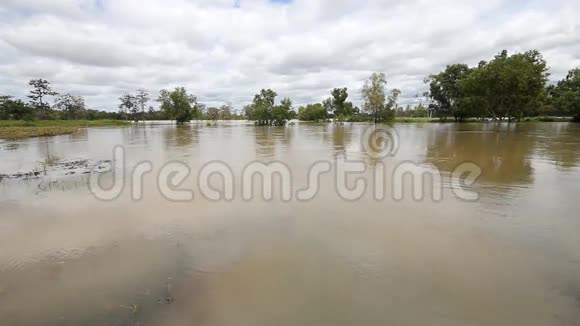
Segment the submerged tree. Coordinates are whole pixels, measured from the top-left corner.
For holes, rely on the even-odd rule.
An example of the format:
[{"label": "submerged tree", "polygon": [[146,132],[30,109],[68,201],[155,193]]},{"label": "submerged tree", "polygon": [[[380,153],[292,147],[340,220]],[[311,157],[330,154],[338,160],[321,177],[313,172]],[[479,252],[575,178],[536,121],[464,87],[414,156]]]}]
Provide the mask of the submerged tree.
[{"label": "submerged tree", "polygon": [[233,107],[232,109],[232,104],[228,102],[228,103],[223,104],[219,109],[219,116],[221,120],[227,120],[231,119],[232,115]]},{"label": "submerged tree", "polygon": [[273,111],[275,100],[277,93],[270,89],[266,90],[262,89],[259,94],[255,94],[252,106],[252,114],[257,125],[268,125],[272,124],[273,116]]},{"label": "submerged tree", "polygon": [[349,95],[348,90],[345,86],[344,88],[336,88],[331,91],[331,97],[325,100],[322,105],[325,107],[326,111],[334,117],[335,122],[341,123],[349,119],[355,112],[354,105],[350,102],[346,101]]},{"label": "submerged tree", "polygon": [[138,111],[136,115],[135,113],[134,120],[136,121],[140,120],[144,120],[144,116],[147,108],[148,108],[148,103],[150,100],[149,92],[143,88],[139,89],[138,89],[135,96],[136,104]]},{"label": "submerged tree", "polygon": [[292,102],[290,99],[286,98],[282,100],[280,105],[276,106],[275,104],[276,92],[270,89],[262,89],[259,93],[255,95],[252,104],[244,107],[244,113],[247,119],[255,121],[256,125],[264,126],[267,125],[272,125],[283,126],[292,116],[291,112],[292,110]]},{"label": "submerged tree", "polygon": [[463,64],[448,65],[445,70],[426,79],[430,89],[430,98],[434,101],[433,106],[440,116],[450,115],[460,121],[468,117],[482,117],[489,116],[501,120],[506,117],[510,122],[512,118],[519,119],[524,116],[532,115],[545,103],[546,93],[545,85],[548,77],[546,61],[542,57],[541,53],[535,50],[509,55],[505,49],[489,62],[481,61],[477,67],[471,68]]},{"label": "submerged tree", "polygon": [[170,119],[176,120],[177,124],[182,124],[193,119],[194,115],[194,108],[197,104],[197,99],[194,95],[190,95],[183,87],[177,87],[172,92],[164,89],[160,91],[160,95],[157,101],[161,103],[161,109],[166,115]]},{"label": "submerged tree", "polygon": [[431,75],[424,81],[429,84],[429,94],[434,103],[435,111],[441,116],[452,115],[456,121],[462,119],[468,115],[464,106],[461,105],[461,101],[466,97],[464,90],[460,85],[460,81],[464,80],[472,70],[467,65],[463,64],[454,64],[452,65],[448,65],[445,70],[437,74]]},{"label": "submerged tree", "polygon": [[284,126],[288,120],[292,119],[292,101],[288,98],[284,98],[280,105],[274,106],[273,110],[272,119],[272,124],[279,126]]},{"label": "submerged tree", "polygon": [[394,115],[393,109],[396,109],[395,105],[400,94],[400,90],[394,89],[389,97],[387,103],[386,87],[387,83],[385,73],[373,73],[365,82],[362,90],[363,108],[366,112],[372,116],[375,123],[392,118]]},{"label": "submerged tree", "polygon": [[298,110],[298,119],[304,121],[324,121],[328,119],[327,111],[324,106],[320,103],[314,104],[309,104],[304,107],[300,107]]},{"label": "submerged tree", "polygon": [[575,121],[580,121],[580,68],[575,68],[577,69],[570,70],[565,78],[559,82],[552,92],[554,105],[561,111],[572,115]]},{"label": "submerged tree", "polygon": [[211,121],[215,121],[219,120],[220,116],[220,112],[219,108],[215,107],[208,107],[206,111],[206,118]]},{"label": "submerged tree", "polygon": [[546,62],[537,50],[528,51],[524,53],[518,53],[510,56],[505,49],[488,63],[483,61],[460,83],[464,97],[464,110],[474,116],[490,114],[494,119],[499,118],[500,120],[505,117],[510,121],[514,117],[518,119],[531,113],[540,106],[545,96],[545,87],[548,77]]}]

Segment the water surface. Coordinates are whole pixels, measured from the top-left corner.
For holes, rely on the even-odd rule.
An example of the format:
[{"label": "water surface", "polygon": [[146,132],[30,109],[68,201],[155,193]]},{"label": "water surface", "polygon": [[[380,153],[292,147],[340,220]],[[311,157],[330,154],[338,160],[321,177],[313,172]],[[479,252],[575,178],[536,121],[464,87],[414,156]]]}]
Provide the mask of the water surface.
[{"label": "water surface", "polygon": [[[89,128],[72,135],[14,141],[0,140],[0,173],[7,175],[37,171],[37,176],[1,179],[0,186],[0,325],[463,325],[580,325],[580,148],[580,125],[564,123],[490,124],[394,124],[401,143],[396,156],[377,160],[361,146],[361,137],[369,124],[300,124],[286,128],[262,128],[240,122],[221,122],[216,126],[141,125],[128,128]],[[338,155],[364,162],[368,178],[384,163],[388,171],[404,161],[433,165],[445,175],[464,162],[475,162],[484,171],[473,188],[479,192],[480,200],[468,203],[455,197],[443,179],[443,201],[421,200],[375,200],[370,194],[353,203],[337,197],[331,175],[323,176],[318,194],[312,201],[243,200],[238,196],[231,202],[212,202],[201,196],[192,182],[183,184],[195,190],[194,201],[183,203],[168,202],[155,188],[154,175],[146,177],[144,199],[135,203],[127,193],[110,203],[97,200],[87,191],[88,172],[111,160],[114,145],[122,145],[127,151],[127,171],[143,160],[151,161],[156,169],[169,161],[185,162],[192,168],[192,176],[207,162],[218,160],[229,163],[237,177],[250,161],[282,161],[290,167],[297,188],[304,185],[310,164],[322,160],[332,161]]]}]

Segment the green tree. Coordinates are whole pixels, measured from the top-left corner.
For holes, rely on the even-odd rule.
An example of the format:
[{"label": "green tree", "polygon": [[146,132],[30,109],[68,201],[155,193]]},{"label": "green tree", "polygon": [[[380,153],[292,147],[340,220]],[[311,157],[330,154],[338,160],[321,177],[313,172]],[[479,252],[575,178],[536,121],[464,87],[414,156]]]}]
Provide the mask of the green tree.
[{"label": "green tree", "polygon": [[424,118],[428,117],[428,111],[426,107],[421,103],[415,108],[415,109],[413,113],[413,117],[420,118]]},{"label": "green tree", "polygon": [[435,110],[439,115],[441,117],[449,115],[453,116],[457,122],[457,120],[462,120],[467,114],[465,111],[465,107],[461,103],[462,99],[465,98],[464,90],[460,85],[460,81],[464,80],[471,72],[471,70],[466,64],[455,64],[451,65],[448,65],[445,70],[437,74],[432,75],[427,78],[425,82],[429,84],[429,95],[434,103]]},{"label": "green tree", "polygon": [[365,82],[362,90],[363,110],[367,113],[372,116],[375,123],[392,118],[394,115],[393,109],[397,107],[395,107],[400,91],[396,89],[392,91],[387,103],[386,85],[387,85],[386,77],[384,73],[373,73]]},{"label": "green tree", "polygon": [[121,102],[118,107],[119,107],[119,113],[123,116],[126,121],[130,115],[131,116],[135,119],[137,119],[137,114],[139,110],[139,108],[136,97],[134,95],[130,94],[125,94],[119,98],[120,102]]},{"label": "green tree", "polygon": [[348,102],[346,101],[349,95],[348,90],[345,86],[344,88],[336,88],[331,91],[331,97],[327,98],[322,104],[326,111],[334,117],[335,122],[341,123],[349,119],[355,112],[352,102]]},{"label": "green tree", "polygon": [[32,88],[28,96],[31,100],[30,101],[31,106],[35,109],[39,117],[43,119],[48,119],[50,115],[51,108],[48,102],[46,101],[47,97],[52,97],[58,95],[51,87],[49,81],[42,79],[34,79],[29,81],[29,84]]},{"label": "green tree", "polygon": [[298,119],[304,121],[323,121],[328,119],[327,111],[324,106],[320,102],[315,104],[309,104],[304,107],[300,107],[298,113]]},{"label": "green tree", "polygon": [[272,125],[283,126],[293,116],[292,103],[290,99],[286,98],[282,100],[280,105],[275,105],[275,100],[277,93],[270,89],[262,89],[259,93],[255,95],[252,104],[243,107],[244,114],[248,120],[254,121],[256,125],[264,126],[267,125]]},{"label": "green tree", "polygon": [[575,68],[577,69],[570,70],[565,78],[558,82],[557,86],[552,90],[553,96],[553,102],[557,109],[573,116],[575,121],[580,121],[580,68]]},{"label": "green tree", "polygon": [[160,95],[157,101],[161,103],[160,108],[168,118],[174,120],[179,124],[191,121],[195,115],[197,104],[197,99],[194,95],[190,95],[183,87],[176,87],[172,92],[164,89],[160,91]]},{"label": "green tree", "polygon": [[514,116],[518,121],[521,117],[529,115],[541,106],[546,95],[546,83],[548,78],[547,65],[540,52],[533,50],[522,53],[518,53],[510,56],[505,49],[490,62],[483,61],[474,70],[459,83],[465,99],[460,103],[463,111],[472,116],[483,116],[489,114],[495,119],[507,118],[509,122]]},{"label": "green tree", "polygon": [[262,89],[259,93],[255,95],[252,103],[249,115],[254,122],[258,125],[268,125],[272,124],[273,116],[273,112],[275,100],[277,93],[270,89]]},{"label": "green tree", "polygon": [[0,119],[15,120],[31,120],[33,116],[33,109],[30,105],[20,100],[14,100],[9,96],[4,96],[0,98]]},{"label": "green tree", "polygon": [[145,113],[147,108],[148,108],[148,103],[151,99],[148,91],[142,88],[137,90],[135,97],[137,111],[133,117],[136,122],[140,120],[144,120]]},{"label": "green tree", "polygon": [[256,119],[255,120],[254,108],[252,104],[250,104],[242,107],[242,111],[244,118],[250,121],[255,121]]},{"label": "green tree", "polygon": [[292,101],[288,98],[284,98],[280,105],[274,106],[273,110],[272,119],[272,124],[278,126],[284,126],[288,120],[292,119],[292,111],[293,113],[292,105]]}]

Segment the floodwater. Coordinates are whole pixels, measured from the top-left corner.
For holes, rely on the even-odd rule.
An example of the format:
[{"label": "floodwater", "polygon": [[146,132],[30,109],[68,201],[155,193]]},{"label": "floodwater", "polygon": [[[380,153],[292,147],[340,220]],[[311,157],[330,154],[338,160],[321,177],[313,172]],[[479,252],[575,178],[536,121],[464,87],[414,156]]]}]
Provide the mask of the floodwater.
[{"label": "floodwater", "polygon": [[[149,125],[126,128],[90,128],[71,135],[14,141],[0,140],[0,296],[0,325],[332,325],[580,325],[580,125],[561,123],[491,124],[394,124],[400,147],[393,157],[375,158],[360,143],[368,124],[299,124],[285,128],[255,127],[245,122],[220,122],[214,127],[201,123],[188,126]],[[259,197],[244,201],[238,190],[243,167],[254,161],[283,161],[291,170],[294,190],[306,186],[309,167],[320,160],[332,162],[336,156],[363,162],[366,169],[359,175],[370,180],[378,168],[385,167],[385,198],[377,201],[370,192],[357,200],[343,200],[337,193],[332,172],[320,177],[317,195],[309,201],[281,200],[278,192],[270,202]],[[155,171],[143,177],[142,200],[132,201],[130,184],[116,200],[99,201],[89,192],[88,179],[93,174],[111,182],[112,174],[102,171],[113,160],[113,146],[122,145],[126,152],[126,172],[142,161],[151,161]],[[390,173],[400,162],[412,162],[441,172],[442,201],[428,196],[416,201],[409,190],[403,200],[394,200],[388,183],[394,181]],[[198,170],[210,161],[225,161],[234,172],[236,190],[233,201],[212,201],[205,198],[195,184]],[[168,201],[156,186],[157,171],[169,161],[188,163],[192,175],[176,188],[192,188],[195,198],[186,202]],[[469,189],[480,194],[477,201],[465,201],[455,196],[448,175],[462,162],[476,163],[483,173]],[[210,181],[219,188],[219,178]]]}]

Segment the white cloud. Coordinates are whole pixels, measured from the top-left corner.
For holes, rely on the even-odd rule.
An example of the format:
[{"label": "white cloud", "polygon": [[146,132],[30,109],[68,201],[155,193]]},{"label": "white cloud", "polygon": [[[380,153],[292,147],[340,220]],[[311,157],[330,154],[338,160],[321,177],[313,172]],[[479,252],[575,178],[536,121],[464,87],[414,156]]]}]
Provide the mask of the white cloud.
[{"label": "white cloud", "polygon": [[0,92],[25,97],[27,90],[27,79],[41,77],[51,80],[57,90],[86,96],[89,105],[116,111],[118,95],[144,86],[154,92],[162,88],[185,86],[210,106],[230,100],[238,107],[250,101],[260,88],[273,88],[282,96],[291,96],[297,104],[323,100],[333,87],[348,87],[353,101],[358,102],[363,79],[374,71],[383,71],[388,75],[389,86],[403,89],[402,104],[415,102],[415,95],[424,91],[423,78],[451,63],[460,62],[475,64],[482,59],[488,59],[504,48],[515,52],[535,48],[543,52],[552,68],[553,79],[561,78],[569,69],[580,65],[580,5],[576,0],[536,1],[490,0],[486,1],[366,0],[295,0],[284,3],[261,0],[7,0],[0,0]]}]

